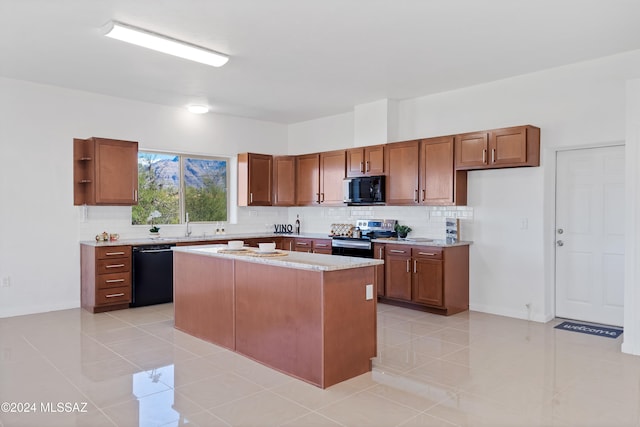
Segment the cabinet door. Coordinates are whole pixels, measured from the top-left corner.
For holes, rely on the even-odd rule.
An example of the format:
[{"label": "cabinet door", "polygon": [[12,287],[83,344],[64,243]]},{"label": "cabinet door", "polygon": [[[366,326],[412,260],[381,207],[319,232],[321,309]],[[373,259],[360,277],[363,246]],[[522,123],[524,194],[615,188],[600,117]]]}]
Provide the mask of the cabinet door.
[{"label": "cabinet door", "polygon": [[362,148],[355,148],[347,151],[347,169],[346,173],[348,177],[355,177],[369,175],[380,175],[384,174],[384,145],[378,145],[376,146],[369,146]]},{"label": "cabinet door", "polygon": [[497,167],[532,166],[539,166],[539,129],[531,126],[516,127],[494,130],[490,132],[490,138],[489,142],[490,152],[490,165]]},{"label": "cabinet door", "polygon": [[394,246],[388,245],[385,251],[385,291],[386,297],[409,301],[411,300],[411,278],[412,280],[410,249],[399,246]]},{"label": "cabinet door", "polygon": [[272,174],[273,160],[272,156],[268,155],[249,153],[243,153],[238,155],[238,206],[268,206],[272,205]]},{"label": "cabinet door", "polygon": [[296,204],[300,206],[309,205],[316,205],[320,202],[319,179],[319,154],[308,155],[298,156],[296,159]]},{"label": "cabinet door", "polygon": [[488,132],[473,133],[458,135],[455,138],[455,165],[456,169],[477,169],[486,167],[488,164],[488,142],[489,136]]},{"label": "cabinet door", "polygon": [[423,140],[421,144],[420,193],[420,197],[421,203],[429,205],[454,205],[454,137],[445,137],[443,138],[433,138]]},{"label": "cabinet door", "polygon": [[407,142],[389,144],[385,146],[386,151],[385,158],[387,175],[386,184],[386,203],[389,205],[416,205],[419,201],[418,195],[419,149],[419,141],[411,141]]},{"label": "cabinet door", "polygon": [[[375,266],[375,273],[377,289],[377,296],[385,296],[385,264]],[[374,243],[374,258],[380,260],[385,260],[385,244]]]},{"label": "cabinet door", "polygon": [[347,150],[346,169],[346,173],[348,177],[356,177],[365,175],[365,153],[363,148],[355,148],[353,149]]},{"label": "cabinet door", "polygon": [[384,174],[384,145],[379,145],[377,146],[371,146],[365,147],[365,173],[369,175],[380,175]]},{"label": "cabinet door", "polygon": [[413,301],[429,305],[441,307],[444,305],[443,284],[443,261],[441,260],[418,257],[413,259]]},{"label": "cabinet door", "polygon": [[293,238],[287,237],[283,237],[277,245],[277,248],[280,249],[289,251],[293,251],[294,249],[294,243],[295,239]]},{"label": "cabinet door", "polygon": [[95,162],[96,167],[95,174],[95,205],[136,205],[138,188],[138,169],[137,164],[138,142],[95,138]]},{"label": "cabinet door", "polygon": [[345,163],[346,155],[344,150],[322,153],[320,153],[320,203],[324,205],[343,205],[343,182],[345,178]]},{"label": "cabinet door", "polygon": [[274,158],[274,163],[273,186],[274,190],[273,201],[275,206],[295,206],[295,156],[279,156]]}]

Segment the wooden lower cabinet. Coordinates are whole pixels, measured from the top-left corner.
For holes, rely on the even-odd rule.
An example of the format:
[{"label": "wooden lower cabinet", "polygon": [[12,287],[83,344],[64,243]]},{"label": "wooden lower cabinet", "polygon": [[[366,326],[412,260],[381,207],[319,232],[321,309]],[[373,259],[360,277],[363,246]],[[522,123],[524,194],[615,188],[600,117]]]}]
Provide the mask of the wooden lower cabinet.
[{"label": "wooden lower cabinet", "polygon": [[132,292],[131,283],[131,271],[132,259],[131,246],[127,245],[99,247],[81,244],[81,304],[83,308],[94,313],[128,308],[131,301]]},{"label": "wooden lower cabinet", "polygon": [[293,244],[294,251],[301,252],[328,254],[330,255],[332,250],[331,243],[331,239],[322,239],[300,238],[295,238]]},{"label": "wooden lower cabinet", "polygon": [[385,285],[384,294],[379,294],[380,301],[412,308],[417,308],[440,314],[448,315],[468,310],[469,300],[469,249],[467,245],[462,246],[440,247],[401,245],[386,244],[385,249]]}]

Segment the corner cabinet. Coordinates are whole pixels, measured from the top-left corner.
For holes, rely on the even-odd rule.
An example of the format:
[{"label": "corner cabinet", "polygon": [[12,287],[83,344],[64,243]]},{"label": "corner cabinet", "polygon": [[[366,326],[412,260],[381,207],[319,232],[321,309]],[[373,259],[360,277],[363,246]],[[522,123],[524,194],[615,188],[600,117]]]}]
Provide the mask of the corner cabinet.
[{"label": "corner cabinet", "polygon": [[73,153],[74,205],[121,205],[125,206],[138,205],[138,169],[137,164],[138,142],[91,137],[87,139],[74,139]]},{"label": "corner cabinet", "polygon": [[466,245],[443,247],[400,245],[385,244],[385,290],[384,295],[379,295],[380,301],[440,314],[449,315],[468,310],[469,300],[469,247]]},{"label": "corner cabinet", "polygon": [[238,154],[238,206],[272,206],[272,186],[273,164],[273,157],[269,155],[249,153]]},{"label": "corner cabinet", "polygon": [[540,166],[540,129],[533,126],[527,125],[458,135],[455,138],[455,147],[456,159],[455,164],[456,170],[466,170]]},{"label": "corner cabinet", "polygon": [[89,245],[81,244],[81,304],[83,308],[91,312],[95,313],[128,308],[132,298],[131,275],[132,256],[131,247],[127,245],[98,247]]}]

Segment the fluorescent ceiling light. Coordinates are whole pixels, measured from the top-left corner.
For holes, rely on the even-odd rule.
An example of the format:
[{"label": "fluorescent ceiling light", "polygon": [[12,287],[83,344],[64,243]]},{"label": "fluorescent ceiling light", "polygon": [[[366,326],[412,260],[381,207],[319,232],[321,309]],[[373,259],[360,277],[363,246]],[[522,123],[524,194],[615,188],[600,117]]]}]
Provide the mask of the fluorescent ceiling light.
[{"label": "fluorescent ceiling light", "polygon": [[209,108],[207,106],[201,105],[188,105],[187,108],[189,112],[197,114],[204,114],[209,112]]},{"label": "fluorescent ceiling light", "polygon": [[114,21],[111,21],[107,26],[106,36],[133,44],[190,60],[217,67],[224,65],[230,59],[227,55],[185,42],[171,38],[142,29],[134,27]]}]

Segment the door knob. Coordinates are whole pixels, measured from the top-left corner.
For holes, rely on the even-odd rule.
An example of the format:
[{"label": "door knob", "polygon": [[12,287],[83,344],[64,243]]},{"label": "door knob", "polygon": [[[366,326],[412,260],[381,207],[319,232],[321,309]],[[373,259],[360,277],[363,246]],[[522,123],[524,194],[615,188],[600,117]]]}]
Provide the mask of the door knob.
[{"label": "door knob", "polygon": [[560,247],[564,245],[564,242],[561,240],[559,240],[556,242],[558,247],[559,245]]},{"label": "door knob", "polygon": [[560,227],[557,231],[558,234],[563,234],[564,230],[561,228]]}]

